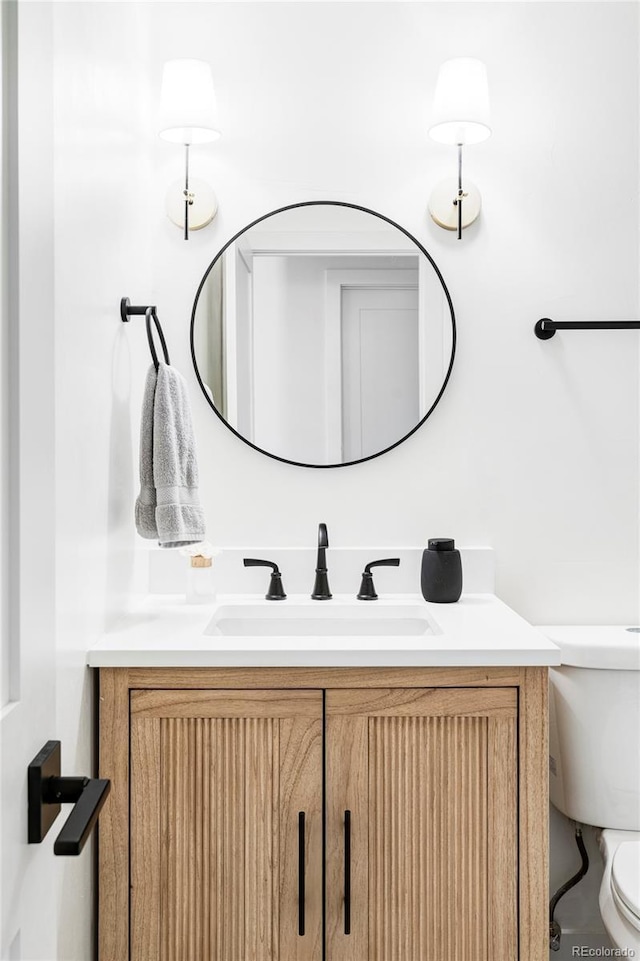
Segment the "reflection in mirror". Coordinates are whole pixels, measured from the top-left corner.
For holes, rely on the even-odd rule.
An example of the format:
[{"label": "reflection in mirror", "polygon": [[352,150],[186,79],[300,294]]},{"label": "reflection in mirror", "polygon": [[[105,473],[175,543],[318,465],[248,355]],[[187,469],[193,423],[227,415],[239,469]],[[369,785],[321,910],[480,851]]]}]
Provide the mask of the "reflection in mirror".
[{"label": "reflection in mirror", "polygon": [[424,249],[403,230],[380,215],[349,205],[319,202],[294,206],[266,216],[237,235],[214,259],[198,291],[192,317],[192,353],[199,381],[216,413],[242,438],[269,455],[295,463],[319,467],[352,463],[375,456],[402,441],[420,425],[439,400],[451,370],[455,345],[455,322],[450,298],[438,269]]}]

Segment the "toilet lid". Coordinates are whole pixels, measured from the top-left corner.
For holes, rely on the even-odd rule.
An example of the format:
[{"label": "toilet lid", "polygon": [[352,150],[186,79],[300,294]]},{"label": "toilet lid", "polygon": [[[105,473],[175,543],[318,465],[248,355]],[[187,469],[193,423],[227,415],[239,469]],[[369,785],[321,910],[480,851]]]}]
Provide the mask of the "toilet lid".
[{"label": "toilet lid", "polygon": [[636,928],[640,929],[640,841],[627,841],[621,843],[615,852],[612,867],[612,891],[615,899],[623,913]]}]

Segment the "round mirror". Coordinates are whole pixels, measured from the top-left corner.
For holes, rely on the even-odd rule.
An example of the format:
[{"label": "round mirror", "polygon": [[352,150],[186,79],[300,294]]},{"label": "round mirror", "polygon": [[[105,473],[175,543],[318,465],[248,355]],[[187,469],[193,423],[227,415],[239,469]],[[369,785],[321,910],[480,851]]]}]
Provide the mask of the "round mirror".
[{"label": "round mirror", "polygon": [[195,298],[191,324],[192,357],[199,383],[214,411],[242,440],[269,456],[298,465],[317,467],[343,466],[375,457],[402,442],[426,420],[437,404],[450,377],[455,351],[455,321],[452,301],[439,270],[427,251],[405,230],[380,214],[351,204],[319,201],[294,205],[267,214],[243,229],[219,251],[204,275]]}]

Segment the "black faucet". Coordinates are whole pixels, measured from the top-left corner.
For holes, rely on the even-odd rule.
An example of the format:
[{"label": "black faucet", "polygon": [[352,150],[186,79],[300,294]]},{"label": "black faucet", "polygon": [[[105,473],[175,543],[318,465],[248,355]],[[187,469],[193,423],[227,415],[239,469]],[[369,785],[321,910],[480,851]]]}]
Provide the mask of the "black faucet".
[{"label": "black faucet", "polygon": [[322,600],[331,599],[332,595],[330,591],[327,574],[326,559],[326,549],[329,545],[327,527],[325,523],[320,523],[318,530],[318,545],[315,582],[311,598],[317,600]]}]

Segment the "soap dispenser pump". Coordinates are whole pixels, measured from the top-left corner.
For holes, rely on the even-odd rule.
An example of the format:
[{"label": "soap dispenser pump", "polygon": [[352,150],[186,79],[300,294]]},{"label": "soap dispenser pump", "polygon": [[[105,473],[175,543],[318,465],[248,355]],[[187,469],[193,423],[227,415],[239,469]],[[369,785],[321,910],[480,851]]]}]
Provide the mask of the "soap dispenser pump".
[{"label": "soap dispenser pump", "polygon": [[423,551],[421,571],[421,588],[423,597],[426,601],[442,603],[458,602],[462,592],[462,570],[460,552],[456,549],[454,540],[450,538],[430,538],[428,542],[428,548]]}]

